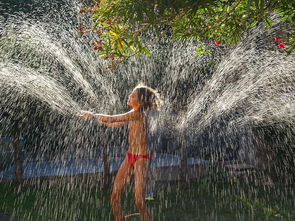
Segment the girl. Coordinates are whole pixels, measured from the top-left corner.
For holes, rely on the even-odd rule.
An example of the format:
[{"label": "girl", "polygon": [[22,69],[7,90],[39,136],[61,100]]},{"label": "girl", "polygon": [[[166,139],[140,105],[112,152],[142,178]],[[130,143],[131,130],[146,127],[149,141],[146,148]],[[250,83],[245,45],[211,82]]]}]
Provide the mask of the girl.
[{"label": "girl", "polygon": [[94,118],[105,125],[111,127],[116,127],[124,124],[128,124],[128,130],[129,134],[128,136],[129,146],[127,155],[119,169],[115,178],[111,200],[114,215],[116,221],[123,221],[124,217],[121,205],[121,197],[132,176],[134,176],[135,182],[135,203],[144,221],[152,221],[151,216],[149,211],[144,202],[144,196],[147,178],[147,174],[151,155],[149,154],[148,141],[148,133],[147,116],[146,112],[149,110],[158,110],[160,106],[161,100],[157,91],[140,83],[132,92],[129,97],[127,104],[133,108],[132,110],[126,113],[118,115],[108,115],[96,114],[89,112],[82,112],[82,117],[86,120]]}]

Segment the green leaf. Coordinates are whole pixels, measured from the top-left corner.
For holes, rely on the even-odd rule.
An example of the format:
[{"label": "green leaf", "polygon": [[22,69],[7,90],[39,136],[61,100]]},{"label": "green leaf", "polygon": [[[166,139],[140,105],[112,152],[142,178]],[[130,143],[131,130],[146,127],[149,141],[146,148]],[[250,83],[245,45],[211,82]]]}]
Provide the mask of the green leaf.
[{"label": "green leaf", "polygon": [[265,21],[267,25],[267,27],[271,27],[273,23],[273,21],[270,17],[266,17],[265,20]]},{"label": "green leaf", "polygon": [[294,52],[295,47],[295,43],[293,43],[290,48],[289,48],[287,52],[287,56],[289,56],[292,52],[293,50]]},{"label": "green leaf", "polygon": [[143,47],[141,48],[144,53],[150,56],[152,56],[152,53],[145,47]]},{"label": "green leaf", "polygon": [[106,52],[101,52],[97,53],[97,56],[101,56],[106,54]]},{"label": "green leaf", "polygon": [[207,50],[204,48],[198,48],[194,49],[198,52],[195,54],[197,56],[202,54]]},{"label": "green leaf", "polygon": [[112,31],[110,31],[108,32],[116,37],[120,36],[116,33]]}]

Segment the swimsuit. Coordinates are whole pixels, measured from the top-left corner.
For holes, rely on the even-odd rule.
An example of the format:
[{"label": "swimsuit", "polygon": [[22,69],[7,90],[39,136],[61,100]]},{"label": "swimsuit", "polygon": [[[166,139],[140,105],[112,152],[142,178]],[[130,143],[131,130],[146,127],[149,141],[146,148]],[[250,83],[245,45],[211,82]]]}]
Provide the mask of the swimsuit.
[{"label": "swimsuit", "polygon": [[135,162],[139,159],[151,159],[151,155],[149,154],[143,155],[137,154],[133,154],[129,152],[127,154],[128,163],[129,163],[131,167],[134,167]]}]

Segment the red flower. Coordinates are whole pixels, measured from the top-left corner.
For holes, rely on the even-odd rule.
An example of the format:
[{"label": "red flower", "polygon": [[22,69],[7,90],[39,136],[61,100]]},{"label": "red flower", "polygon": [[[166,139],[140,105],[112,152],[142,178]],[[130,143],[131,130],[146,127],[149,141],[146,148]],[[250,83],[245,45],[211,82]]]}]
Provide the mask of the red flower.
[{"label": "red flower", "polygon": [[279,44],[279,48],[284,49],[286,45],[286,44],[282,42],[282,43]]},{"label": "red flower", "polygon": [[275,42],[280,42],[282,40],[280,38],[276,37],[274,39]]},{"label": "red flower", "polygon": [[221,45],[221,42],[217,40],[213,42],[215,43],[214,44],[218,46]]}]

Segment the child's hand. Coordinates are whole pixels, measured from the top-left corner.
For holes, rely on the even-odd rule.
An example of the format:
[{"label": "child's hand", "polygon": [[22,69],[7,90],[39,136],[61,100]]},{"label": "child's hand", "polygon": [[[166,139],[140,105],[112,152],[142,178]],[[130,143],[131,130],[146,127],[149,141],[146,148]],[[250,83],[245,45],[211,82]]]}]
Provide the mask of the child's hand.
[{"label": "child's hand", "polygon": [[89,120],[93,118],[93,113],[88,111],[83,111],[80,116],[85,120]]}]

